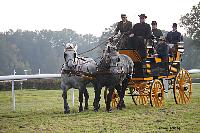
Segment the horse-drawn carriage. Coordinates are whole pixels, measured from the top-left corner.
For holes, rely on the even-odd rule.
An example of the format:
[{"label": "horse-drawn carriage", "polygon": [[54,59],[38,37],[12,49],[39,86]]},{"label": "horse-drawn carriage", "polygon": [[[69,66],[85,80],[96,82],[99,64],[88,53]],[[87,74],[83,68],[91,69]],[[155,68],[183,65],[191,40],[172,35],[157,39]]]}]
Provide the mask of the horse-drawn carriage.
[{"label": "horse-drawn carriage", "polygon": [[[123,100],[125,92],[125,90],[129,90],[128,95],[132,97],[134,103],[137,105],[139,104],[146,105],[150,102],[151,106],[159,107],[163,106],[165,93],[168,93],[168,90],[173,89],[174,99],[177,104],[185,104],[191,101],[192,87],[192,81],[189,73],[185,69],[181,69],[181,58],[183,54],[184,50],[183,44],[182,42],[175,44],[167,44],[162,38],[157,44],[153,39],[151,43],[144,44],[146,48],[145,54],[141,55],[141,50],[139,53],[137,49],[129,47],[124,49],[117,49],[116,45],[117,46],[121,38],[115,39],[112,38],[108,41],[100,62],[99,64],[96,64],[94,60],[90,58],[77,57],[76,48],[70,45],[67,46],[65,53],[65,63],[62,69],[62,76],[61,74],[62,81],[61,86],[63,90],[64,108],[66,113],[70,112],[69,111],[69,107],[67,101],[67,90],[72,87],[79,89],[79,103],[80,101],[79,111],[83,111],[83,93],[85,96],[85,109],[88,109],[88,100],[89,96],[86,87],[86,83],[92,82],[95,92],[95,96],[93,104],[95,111],[98,111],[99,107],[100,96],[102,87],[106,87],[104,94],[106,105],[106,110],[110,112],[110,102],[112,102],[112,107],[116,107],[121,108],[125,105]],[[130,44],[134,46],[136,44],[132,43]],[[117,93],[113,90],[116,89]]]},{"label": "horse-drawn carriage", "polygon": [[[137,105],[141,104],[144,105],[151,104],[151,106],[159,107],[163,106],[165,93],[168,93],[169,90],[173,90],[173,93],[176,104],[186,104],[191,101],[192,89],[192,81],[190,75],[187,70],[181,69],[181,65],[182,57],[184,50],[184,46],[182,41],[176,44],[167,44],[162,38],[159,42],[155,43],[155,41],[147,44],[146,55],[147,55],[145,59],[141,59],[140,55],[138,54],[137,50],[133,49],[120,49],[118,53],[128,55],[133,61],[135,66],[135,70],[132,76],[128,81],[128,87],[127,91],[129,91],[127,95],[131,96],[133,101]],[[113,108],[118,104],[118,98],[116,93],[114,93],[112,102]],[[139,70],[136,68],[138,63],[140,67]],[[138,75],[137,71],[141,71]],[[160,48],[162,50],[159,52]]]}]

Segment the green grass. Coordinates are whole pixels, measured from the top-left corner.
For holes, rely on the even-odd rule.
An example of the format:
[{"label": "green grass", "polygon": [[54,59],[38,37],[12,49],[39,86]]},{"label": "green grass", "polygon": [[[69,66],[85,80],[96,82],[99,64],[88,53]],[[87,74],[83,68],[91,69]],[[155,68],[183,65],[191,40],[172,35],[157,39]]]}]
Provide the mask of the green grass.
[{"label": "green grass", "polygon": [[[125,101],[127,108],[123,110],[119,111],[115,109],[112,113],[105,112],[105,106],[103,98],[103,94],[101,101],[101,108],[99,112],[95,113],[92,109],[93,109],[92,105],[94,94],[92,88],[89,89],[90,93],[90,99],[89,103],[90,107],[89,111],[80,113],[78,113],[78,100],[77,89],[75,92],[75,108],[71,114],[63,114],[63,101],[61,96],[62,90],[16,90],[16,112],[12,112],[12,106],[11,91],[0,91],[0,132],[4,133],[31,132],[54,132],[58,133],[65,132],[69,133],[78,132],[92,132],[96,133],[113,132],[113,133],[120,132],[127,133],[134,132],[138,133],[139,132],[194,132],[200,132],[200,85],[193,85],[193,94],[191,103],[186,105],[176,105],[173,99],[172,93],[167,100],[166,98],[164,107],[158,109],[150,106],[150,105],[145,106],[139,105],[136,106],[132,101],[131,97],[125,97]],[[68,100],[71,108],[71,96],[69,90],[68,95]]]},{"label": "green grass", "polygon": [[196,74],[190,74],[192,78],[200,78],[200,74],[198,73],[194,73]]}]

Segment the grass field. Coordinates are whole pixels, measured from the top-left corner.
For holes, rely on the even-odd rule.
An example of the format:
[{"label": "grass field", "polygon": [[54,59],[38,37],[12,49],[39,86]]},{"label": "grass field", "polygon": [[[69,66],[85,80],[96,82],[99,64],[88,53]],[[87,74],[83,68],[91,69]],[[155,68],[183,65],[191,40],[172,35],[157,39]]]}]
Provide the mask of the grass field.
[{"label": "grass field", "polygon": [[[61,95],[61,90],[16,90],[16,112],[12,112],[12,106],[11,91],[0,91],[0,133],[8,133],[27,132],[25,133],[34,132],[54,132],[58,133],[65,132],[69,133],[78,132],[91,132],[98,133],[111,132],[116,133],[120,132],[124,133],[137,132],[175,132],[200,132],[200,85],[193,85],[193,94],[191,103],[187,105],[176,105],[173,99],[172,94],[170,94],[168,99],[165,99],[165,106],[161,108],[154,108],[150,106],[134,105],[131,98],[127,96],[125,100],[127,108],[120,111],[115,109],[112,113],[105,112],[105,106],[104,101],[105,100],[101,99],[101,107],[100,111],[96,113],[92,111],[93,107],[92,106],[93,98],[94,96],[92,88],[90,88],[90,99],[89,103],[90,107],[89,111],[80,113],[78,113],[78,100],[77,91],[75,91],[75,108],[71,114],[63,114],[63,101]],[[71,101],[70,90],[67,97],[71,107]]]},{"label": "grass field", "polygon": [[192,78],[200,78],[200,74],[198,73],[194,73],[196,74],[190,74]]}]

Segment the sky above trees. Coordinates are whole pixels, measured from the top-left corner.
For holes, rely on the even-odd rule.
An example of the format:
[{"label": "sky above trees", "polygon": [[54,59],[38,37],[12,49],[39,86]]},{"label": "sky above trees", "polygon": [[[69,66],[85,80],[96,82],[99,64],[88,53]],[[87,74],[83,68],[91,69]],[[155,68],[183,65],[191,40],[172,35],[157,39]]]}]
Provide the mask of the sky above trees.
[{"label": "sky above trees", "polygon": [[139,21],[138,14],[144,13],[148,16],[147,21],[149,23],[154,20],[158,21],[159,28],[167,31],[171,30],[171,26],[173,22],[179,22],[181,15],[184,15],[191,10],[192,6],[197,4],[200,0],[150,0],[152,1],[146,0],[126,0],[122,1],[118,0],[58,0],[16,0],[8,0],[4,1],[2,0],[0,6],[1,17],[0,26],[0,31],[5,31],[11,29],[34,30],[48,29],[55,30],[62,30],[63,28],[74,29],[77,33],[84,34],[90,33],[95,35],[100,36],[102,32],[107,27],[120,20],[120,13],[126,13],[129,20],[136,24]]}]

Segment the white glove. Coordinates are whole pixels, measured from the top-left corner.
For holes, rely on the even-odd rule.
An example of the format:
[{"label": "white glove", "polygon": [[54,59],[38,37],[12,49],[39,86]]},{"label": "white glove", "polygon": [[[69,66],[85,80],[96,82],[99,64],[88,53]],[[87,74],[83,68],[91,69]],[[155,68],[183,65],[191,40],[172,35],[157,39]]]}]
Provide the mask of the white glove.
[{"label": "white glove", "polygon": [[135,34],[130,34],[129,37],[133,37],[134,35]]}]

